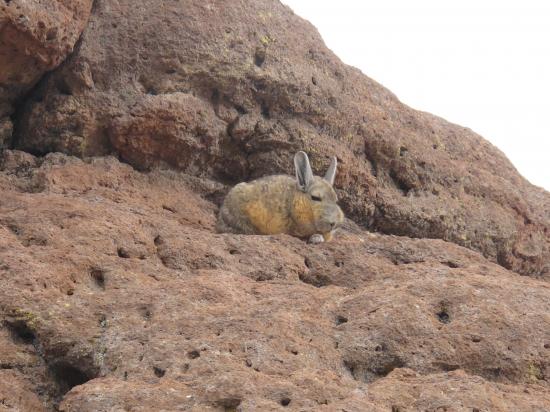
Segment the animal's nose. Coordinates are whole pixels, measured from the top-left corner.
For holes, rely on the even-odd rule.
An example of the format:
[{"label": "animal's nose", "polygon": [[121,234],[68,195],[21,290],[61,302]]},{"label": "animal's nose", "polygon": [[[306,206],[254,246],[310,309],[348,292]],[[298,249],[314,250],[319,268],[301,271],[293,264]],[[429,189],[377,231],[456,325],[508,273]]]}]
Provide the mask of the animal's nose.
[{"label": "animal's nose", "polygon": [[336,226],[336,222],[332,221],[334,222],[330,222],[331,229],[332,229]]}]

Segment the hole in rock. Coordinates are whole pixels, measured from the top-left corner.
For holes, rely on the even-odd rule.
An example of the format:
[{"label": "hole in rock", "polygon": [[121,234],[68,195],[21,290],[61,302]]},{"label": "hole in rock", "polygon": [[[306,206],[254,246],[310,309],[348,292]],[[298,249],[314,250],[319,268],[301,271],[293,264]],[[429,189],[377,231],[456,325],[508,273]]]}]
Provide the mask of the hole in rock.
[{"label": "hole in rock", "polygon": [[95,283],[100,289],[105,290],[105,271],[101,269],[97,268],[92,268],[90,271],[90,275],[94,281]]},{"label": "hole in rock", "polygon": [[260,270],[249,273],[247,276],[248,276],[252,279],[258,282],[262,282],[272,280],[276,277],[273,273],[267,272]]},{"label": "hole in rock", "polygon": [[318,273],[309,274],[299,273],[299,280],[305,283],[313,286],[319,288],[327,286],[333,283],[332,282],[331,279],[326,275]]},{"label": "hole in rock", "polygon": [[14,340],[18,341],[25,344],[32,344],[36,338],[35,334],[29,326],[24,320],[18,320],[13,321],[5,322],[6,327],[9,329]]},{"label": "hole in rock", "polygon": [[51,41],[57,38],[58,32],[57,28],[52,28],[50,29],[49,29],[46,35],[46,39],[47,41]]},{"label": "hole in rock", "polygon": [[247,108],[246,110],[243,106],[239,105],[236,105],[234,106],[237,111],[240,115],[244,115],[244,114],[248,113]]},{"label": "hole in rock", "polygon": [[225,409],[224,410],[228,412],[231,411],[231,412],[236,411],[236,408],[240,405],[242,401],[240,398],[239,398],[230,397],[221,399],[216,403]]},{"label": "hole in rock", "polygon": [[241,252],[239,250],[235,249],[230,249],[229,252],[231,255],[241,254]]},{"label": "hole in rock", "polygon": [[128,251],[122,247],[119,247],[117,250],[117,255],[122,258],[130,258],[130,255]]},{"label": "hole in rock", "polygon": [[152,312],[151,307],[152,306],[146,305],[139,307],[139,311],[142,316],[145,320],[151,320],[152,316]]},{"label": "hole in rock", "polygon": [[356,379],[355,374],[355,365],[345,360],[344,361],[344,366],[348,371],[354,379]]},{"label": "hole in rock", "polygon": [[408,149],[407,148],[402,146],[403,147],[400,147],[399,155],[402,157],[406,155],[408,151]]},{"label": "hole in rock", "polygon": [[412,188],[398,173],[393,170],[391,170],[389,175],[399,190],[402,191],[403,195],[406,196],[412,189]]},{"label": "hole in rock", "polygon": [[173,207],[166,205],[162,205],[162,207],[163,209],[173,213],[176,213],[175,207],[174,209]]},{"label": "hole in rock", "polygon": [[191,359],[195,359],[199,357],[200,357],[200,352],[198,350],[194,350],[189,352],[188,351],[187,357]]},{"label": "hole in rock", "polygon": [[154,369],[154,373],[157,377],[161,378],[165,375],[166,371],[163,369],[155,366],[153,369]]},{"label": "hole in rock", "polygon": [[485,376],[489,379],[496,380],[500,378],[502,374],[502,369],[497,367],[498,368],[489,368],[484,370],[483,372],[485,373],[484,376]]},{"label": "hole in rock", "polygon": [[349,322],[348,321],[348,318],[344,316],[340,315],[339,314],[336,318],[336,324],[338,325]]},{"label": "hole in rock", "polygon": [[21,235],[21,231],[22,232],[20,228],[12,224],[8,224],[7,226],[10,231],[14,234],[18,236],[19,235]]},{"label": "hole in rock", "polygon": [[385,377],[395,369],[397,368],[401,368],[405,366],[405,363],[400,359],[396,357],[392,357],[392,358],[388,360],[388,362],[382,365],[375,369],[375,374],[379,377]]},{"label": "hole in rock", "polygon": [[291,403],[291,399],[287,397],[281,399],[280,404],[285,407],[289,405]]},{"label": "hole in rock", "polygon": [[441,311],[437,313],[438,320],[442,323],[446,324],[450,323],[450,316],[447,312],[446,310],[441,310]]},{"label": "hole in rock", "polygon": [[344,366],[355,380],[367,383],[373,382],[381,378],[385,377],[395,369],[405,367],[406,365],[404,361],[396,355],[386,352],[377,352],[376,356],[370,358],[368,361],[359,359],[344,359]]},{"label": "hole in rock", "polygon": [[70,86],[69,85],[65,80],[66,79],[58,79],[55,81],[55,85],[60,94],[64,95],[69,96],[73,95],[73,91],[72,91]]},{"label": "hole in rock", "polygon": [[62,394],[64,394],[71,390],[74,387],[83,384],[91,379],[91,377],[83,371],[76,367],[64,361],[61,361],[56,363],[51,366],[51,371],[59,387]]}]

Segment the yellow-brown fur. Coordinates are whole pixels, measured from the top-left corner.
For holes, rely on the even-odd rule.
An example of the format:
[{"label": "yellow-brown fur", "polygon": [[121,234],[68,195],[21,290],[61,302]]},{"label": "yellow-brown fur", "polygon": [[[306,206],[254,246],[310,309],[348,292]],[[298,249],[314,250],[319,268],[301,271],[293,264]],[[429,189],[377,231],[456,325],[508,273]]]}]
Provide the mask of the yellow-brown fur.
[{"label": "yellow-brown fur", "polygon": [[296,179],[285,175],[270,176],[247,183],[238,184],[228,194],[221,208],[218,223],[218,230],[224,232],[266,235],[284,233],[303,238],[321,234],[326,242],[332,238],[332,232],[336,225],[341,223],[344,215],[336,204],[337,198],[332,186],[336,164],[331,164],[329,180],[312,175],[306,153],[300,152],[295,157],[296,167],[300,169]]}]

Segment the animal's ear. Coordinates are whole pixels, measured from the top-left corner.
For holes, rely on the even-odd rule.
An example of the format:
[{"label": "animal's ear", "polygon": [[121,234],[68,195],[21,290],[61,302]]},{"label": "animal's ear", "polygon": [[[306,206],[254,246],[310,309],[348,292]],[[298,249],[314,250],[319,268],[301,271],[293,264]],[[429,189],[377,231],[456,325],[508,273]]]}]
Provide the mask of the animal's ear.
[{"label": "animal's ear", "polygon": [[330,165],[324,177],[324,181],[325,180],[332,186],[334,183],[336,173],[337,165],[337,159],[336,157],[332,157]]},{"label": "animal's ear", "polygon": [[309,186],[313,180],[313,175],[307,154],[302,151],[295,154],[294,161],[297,181],[299,186],[302,191],[306,191]]}]

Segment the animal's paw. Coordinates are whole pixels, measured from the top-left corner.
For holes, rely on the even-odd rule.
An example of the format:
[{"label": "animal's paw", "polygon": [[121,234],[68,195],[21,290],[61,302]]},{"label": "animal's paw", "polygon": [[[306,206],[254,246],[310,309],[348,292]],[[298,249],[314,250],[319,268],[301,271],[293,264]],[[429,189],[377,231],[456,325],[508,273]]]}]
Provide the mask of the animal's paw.
[{"label": "animal's paw", "polygon": [[316,244],[323,243],[325,240],[322,234],[314,234],[309,238],[308,243],[312,244]]}]

